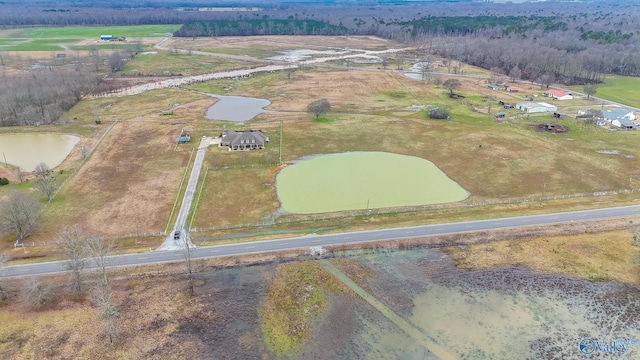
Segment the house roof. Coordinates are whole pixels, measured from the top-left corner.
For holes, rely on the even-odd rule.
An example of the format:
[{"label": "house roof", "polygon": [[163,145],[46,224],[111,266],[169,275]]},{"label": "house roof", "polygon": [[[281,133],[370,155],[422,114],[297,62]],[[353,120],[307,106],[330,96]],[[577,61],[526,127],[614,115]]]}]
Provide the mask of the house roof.
[{"label": "house roof", "polygon": [[259,130],[240,131],[224,130],[222,136],[221,145],[226,146],[236,146],[256,144],[257,145],[263,145],[270,140]]},{"label": "house roof", "polygon": [[623,108],[619,108],[619,109],[608,110],[602,111],[602,114],[604,118],[608,121],[618,120],[623,119],[635,118],[633,110]]},{"label": "house roof", "polygon": [[554,97],[562,97],[568,95],[562,90],[554,89],[551,89],[544,91],[545,96],[546,95],[550,95]]}]

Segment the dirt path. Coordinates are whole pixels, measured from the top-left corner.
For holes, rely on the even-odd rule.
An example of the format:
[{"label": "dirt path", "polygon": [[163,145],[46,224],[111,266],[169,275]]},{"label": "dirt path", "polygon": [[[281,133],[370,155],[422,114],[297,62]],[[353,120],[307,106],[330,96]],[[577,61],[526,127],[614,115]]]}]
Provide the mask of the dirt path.
[{"label": "dirt path", "polygon": [[[185,85],[217,79],[230,78],[238,78],[250,76],[255,73],[280,71],[292,68],[297,68],[301,65],[309,65],[345,59],[362,58],[369,59],[378,57],[378,55],[401,52],[414,49],[412,48],[391,48],[393,49],[376,50],[345,49],[350,52],[349,54],[316,58],[309,60],[303,60],[300,58],[294,58],[287,62],[280,61],[278,65],[273,61],[226,55],[221,55],[224,57],[246,61],[254,61],[271,63],[267,65],[249,69],[244,69],[173,78],[163,80],[139,85],[135,85],[115,92],[93,96],[94,98],[109,97],[119,97],[139,94],[151,90],[167,88],[173,88]],[[166,47],[166,42],[170,39],[164,38],[153,47],[158,50],[169,51]],[[203,55],[220,57],[220,54],[209,53],[205,52],[198,52],[198,54]],[[190,50],[178,49],[171,51],[186,52]]]},{"label": "dirt path", "polygon": [[455,356],[424,334],[414,325],[401,317],[357,284],[350,278],[336,267],[327,259],[319,260],[324,268],[341,281],[358,295],[391,321],[406,333],[440,359],[457,359]]}]

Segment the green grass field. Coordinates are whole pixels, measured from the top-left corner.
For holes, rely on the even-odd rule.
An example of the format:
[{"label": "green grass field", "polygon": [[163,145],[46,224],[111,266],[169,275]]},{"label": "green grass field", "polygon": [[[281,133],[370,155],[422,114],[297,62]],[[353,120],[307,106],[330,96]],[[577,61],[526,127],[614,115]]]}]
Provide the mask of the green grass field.
[{"label": "green grass field", "polygon": [[107,34],[115,36],[138,37],[164,37],[180,28],[180,24],[170,24],[168,25],[150,25],[128,26],[104,26],[90,27],[86,26],[78,27],[44,27],[24,29],[19,33],[23,36],[13,36],[15,37],[38,38],[92,38]]},{"label": "green grass field", "polygon": [[[594,96],[631,106],[636,107],[640,107],[640,78],[619,76],[610,76],[605,79],[605,83],[598,85],[597,90]],[[580,92],[584,90],[582,86],[574,86],[570,88]]]},{"label": "green grass field", "polygon": [[[74,50],[87,50],[90,46],[74,46],[75,43],[83,39],[92,38],[98,38],[102,35],[124,36],[128,38],[157,37],[165,37],[169,34],[177,30],[182,25],[174,24],[169,25],[151,25],[129,26],[69,27],[47,27],[16,29],[8,30],[4,31],[0,30],[0,50],[7,51],[59,51],[68,48]],[[98,45],[99,48],[106,49],[116,49],[125,47],[128,44],[116,43],[106,43]]]}]

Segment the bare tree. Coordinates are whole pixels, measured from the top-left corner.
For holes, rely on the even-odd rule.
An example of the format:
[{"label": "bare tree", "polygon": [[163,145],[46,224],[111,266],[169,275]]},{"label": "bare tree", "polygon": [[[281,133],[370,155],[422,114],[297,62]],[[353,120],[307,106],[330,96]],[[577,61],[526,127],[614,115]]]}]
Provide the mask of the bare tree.
[{"label": "bare tree", "polygon": [[120,71],[124,67],[125,61],[123,58],[123,54],[120,53],[120,51],[115,51],[108,57],[107,62],[108,67],[111,72],[115,72]]},{"label": "bare tree", "polygon": [[4,275],[4,266],[7,260],[7,258],[4,254],[0,254],[0,301],[5,301],[8,297],[8,291],[6,286],[3,281]]},{"label": "bare tree", "polygon": [[329,101],[325,99],[321,99],[310,103],[307,107],[307,113],[312,114],[316,117],[316,119],[321,115],[326,113],[331,109],[331,105]]},{"label": "bare tree", "polygon": [[90,296],[90,300],[94,305],[98,307],[98,314],[102,321],[103,332],[108,341],[110,346],[114,346],[118,329],[115,320],[118,316],[118,313],[113,304],[112,294],[111,292],[110,285],[105,286],[99,282],[93,290]]},{"label": "bare tree", "polygon": [[495,84],[500,84],[504,82],[505,82],[506,77],[503,69],[499,67],[492,67],[490,70],[491,74],[489,78],[489,82]]},{"label": "bare tree", "polygon": [[640,247],[640,225],[634,225],[633,223],[629,226],[629,230],[633,238],[633,240],[632,244],[635,246],[636,246]]},{"label": "bare tree", "polygon": [[297,69],[293,67],[289,67],[285,70],[286,72],[288,81],[289,80],[290,80],[292,76],[296,70]]},{"label": "bare tree", "polygon": [[90,45],[88,50],[89,52],[89,56],[92,60],[93,68],[94,71],[98,71],[103,62],[101,56],[100,57],[100,52],[98,47],[94,45]]},{"label": "bare tree", "polygon": [[39,189],[44,193],[47,198],[48,203],[52,201],[55,193],[56,187],[56,181],[52,171],[49,168],[43,161],[37,165],[35,169],[36,177],[36,184]]},{"label": "bare tree", "polygon": [[58,241],[62,243],[61,247],[68,259],[64,262],[64,267],[71,273],[70,287],[74,294],[79,296],[84,293],[84,285],[82,277],[82,272],[86,265],[85,256],[86,252],[85,241],[85,236],[81,229],[77,226],[65,227],[57,234]]},{"label": "bare tree", "polygon": [[433,83],[438,87],[442,84],[442,75],[438,74],[432,74],[431,78],[432,78]]},{"label": "bare tree", "polygon": [[86,251],[92,257],[99,272],[100,280],[95,286],[91,294],[90,299],[94,305],[98,306],[99,312],[99,316],[103,321],[103,331],[111,346],[114,345],[118,329],[115,323],[118,313],[114,306],[111,291],[111,287],[108,274],[108,257],[114,248],[114,241],[96,237],[92,237],[86,240]]},{"label": "bare tree", "polygon": [[24,284],[23,293],[23,300],[24,304],[34,309],[39,309],[50,299],[52,292],[51,286],[47,283],[35,277],[31,277],[26,280]]},{"label": "bare tree", "polygon": [[181,238],[182,244],[183,257],[185,261],[187,280],[191,295],[194,295],[193,276],[192,257],[195,247],[191,245],[189,240],[186,235],[183,240]]},{"label": "bare tree", "polygon": [[548,89],[550,85],[554,83],[555,81],[555,77],[554,75],[549,73],[545,73],[539,77],[537,81],[541,86],[541,88],[545,87]]},{"label": "bare tree", "polygon": [[396,56],[395,60],[396,64],[396,70],[401,70],[402,68],[402,63],[403,61],[401,57],[397,56]]},{"label": "bare tree", "polygon": [[16,178],[17,176],[20,181],[20,183],[23,183],[25,177],[25,173],[22,170],[20,166],[16,167],[15,172]]},{"label": "bare tree", "polygon": [[41,211],[41,204],[35,198],[28,194],[19,192],[9,193],[7,198],[0,207],[0,221],[5,229],[15,232],[18,236],[16,240],[17,245],[20,243],[29,235],[32,228],[36,225],[36,221]]},{"label": "bare tree", "polygon": [[509,79],[510,77],[511,81],[515,81],[520,80],[522,76],[522,72],[516,64],[509,72]]},{"label": "bare tree", "polygon": [[597,91],[597,85],[595,84],[590,84],[588,83],[583,86],[584,93],[587,94],[587,99],[590,99],[591,95],[595,94]]},{"label": "bare tree", "polygon": [[108,240],[98,237],[89,237],[85,242],[86,249],[85,250],[88,255],[92,258],[101,276],[101,281],[103,285],[109,285],[108,270],[107,272],[108,262],[108,257],[115,247],[114,240]]},{"label": "bare tree", "polygon": [[386,57],[382,57],[381,60],[383,68],[384,69],[386,70],[389,63],[389,59]]},{"label": "bare tree", "polygon": [[422,80],[429,80],[428,77],[429,77],[429,73],[431,70],[431,66],[429,62],[421,62],[418,67],[420,71]]},{"label": "bare tree", "polygon": [[442,85],[450,91],[450,94],[453,94],[455,90],[456,90],[462,86],[461,82],[459,80],[455,79],[447,79]]},{"label": "bare tree", "polygon": [[91,148],[86,144],[83,144],[79,149],[80,154],[83,160],[87,159],[91,152]]}]

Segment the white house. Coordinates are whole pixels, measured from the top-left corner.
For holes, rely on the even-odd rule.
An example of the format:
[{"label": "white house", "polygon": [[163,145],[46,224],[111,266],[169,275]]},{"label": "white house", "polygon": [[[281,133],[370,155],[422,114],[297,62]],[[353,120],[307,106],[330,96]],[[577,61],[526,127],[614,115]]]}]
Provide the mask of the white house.
[{"label": "white house", "polygon": [[550,89],[545,91],[544,90],[543,94],[546,98],[547,97],[559,100],[570,100],[574,98],[571,94],[567,94],[565,91],[556,89]]},{"label": "white house", "polygon": [[517,109],[527,113],[553,112],[557,111],[557,107],[553,105],[547,103],[541,102],[522,102],[515,105]]}]

